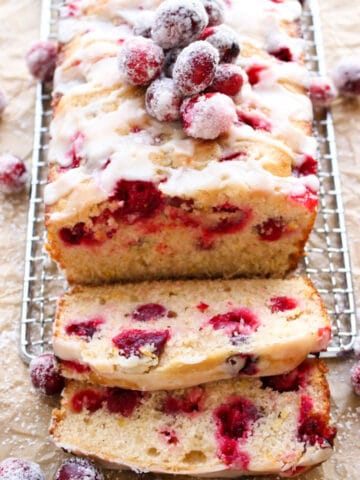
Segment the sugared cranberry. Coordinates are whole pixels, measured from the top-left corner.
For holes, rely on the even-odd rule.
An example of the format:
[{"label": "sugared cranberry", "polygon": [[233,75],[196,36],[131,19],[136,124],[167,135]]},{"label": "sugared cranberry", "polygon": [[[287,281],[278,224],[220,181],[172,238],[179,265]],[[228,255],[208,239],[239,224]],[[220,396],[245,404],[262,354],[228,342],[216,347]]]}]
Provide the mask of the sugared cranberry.
[{"label": "sugared cranberry", "polygon": [[287,232],[287,225],[282,217],[273,217],[275,218],[270,218],[262,223],[256,226],[257,233],[262,240],[271,242],[276,241],[282,238]]},{"label": "sugared cranberry", "polygon": [[128,82],[134,85],[146,85],[159,76],[161,71],[164,59],[164,55],[163,50],[150,39],[147,39],[143,37],[131,37],[122,44],[118,58],[120,70]]},{"label": "sugared cranberry", "polygon": [[51,353],[44,353],[31,360],[29,371],[31,380],[34,387],[41,393],[47,395],[54,395],[60,393],[64,385],[64,378],[56,371],[55,364],[55,356]]},{"label": "sugared cranberry", "polygon": [[354,391],[357,395],[360,395],[360,362],[358,362],[352,367],[351,372],[351,381]]},{"label": "sugared cranberry", "polygon": [[45,480],[45,477],[38,464],[21,458],[10,457],[0,462],[0,480]]},{"label": "sugared cranberry", "polygon": [[136,17],[133,28],[133,32],[135,36],[139,36],[147,38],[151,38],[151,29],[154,18],[153,12],[149,10],[145,10],[143,11],[139,11]]},{"label": "sugared cranberry", "polygon": [[2,114],[6,107],[8,103],[7,97],[4,91],[0,87],[0,115]]},{"label": "sugared cranberry", "polygon": [[103,474],[97,469],[93,463],[86,459],[73,457],[67,460],[60,466],[55,475],[54,480],[104,480]]},{"label": "sugared cranberry", "polygon": [[259,321],[254,313],[249,309],[244,307],[242,308],[238,308],[224,314],[219,314],[213,317],[209,320],[209,324],[211,324],[215,330],[221,329],[225,329],[228,333],[235,336],[238,335],[249,335],[251,332],[256,331],[259,326]]},{"label": "sugared cranberry", "polygon": [[250,85],[256,85],[261,80],[261,76],[262,72],[266,71],[268,67],[263,65],[258,64],[254,64],[246,69],[246,71]]},{"label": "sugared cranberry", "polygon": [[221,0],[201,0],[203,4],[208,15],[208,27],[219,25],[223,23],[225,18],[225,11],[226,7],[225,3]]},{"label": "sugared cranberry", "polygon": [[90,245],[97,242],[94,237],[94,232],[83,222],[79,222],[70,228],[64,227],[59,231],[59,235],[62,241],[67,244],[72,245],[79,245],[81,244]]},{"label": "sugared cranberry", "polygon": [[348,96],[356,96],[360,95],[360,55],[347,57],[340,61],[335,67],[333,71],[332,77],[335,85],[341,95]]},{"label": "sugared cranberry", "polygon": [[202,41],[198,41],[191,44],[180,53],[176,60],[173,71],[173,78],[177,88],[181,91],[182,94],[188,96],[196,94],[202,91],[210,85],[213,80],[219,59],[218,51],[207,42]]},{"label": "sugared cranberry", "polygon": [[262,130],[270,132],[271,130],[271,124],[268,119],[266,119],[262,113],[258,112],[248,112],[241,110],[237,110],[237,117],[239,122],[251,126],[255,130]]},{"label": "sugared cranberry", "polygon": [[163,317],[167,314],[167,309],[162,305],[154,303],[149,303],[147,304],[143,304],[138,306],[132,313],[132,319],[138,321],[143,321],[156,320]]},{"label": "sugared cranberry", "polygon": [[183,123],[183,127],[186,134],[194,138],[209,139],[214,139],[228,131],[235,122],[237,118],[235,104],[229,96],[219,93],[209,93],[193,97],[184,101],[181,108],[181,114]]},{"label": "sugared cranberry", "polygon": [[150,218],[156,214],[164,205],[164,200],[161,193],[152,182],[142,181],[134,181],[121,179],[117,184],[114,192],[110,199],[111,200],[118,200],[122,204],[114,214],[117,219],[122,220],[129,224],[132,224],[142,219]]},{"label": "sugared cranberry", "polygon": [[238,56],[240,52],[240,43],[239,38],[235,31],[228,27],[224,25],[219,26],[206,28],[201,36],[201,40],[205,40],[215,47],[218,51],[220,56],[220,63],[232,63]]},{"label": "sugared cranberry", "polygon": [[329,107],[337,95],[337,91],[331,79],[326,77],[319,77],[312,77],[310,81],[309,93],[312,104],[316,107],[326,108]]},{"label": "sugared cranberry", "polygon": [[118,413],[125,417],[129,417],[140,403],[142,396],[141,392],[134,390],[130,390],[118,388],[110,388],[107,390],[106,405],[108,409],[111,413]]},{"label": "sugared cranberry", "polygon": [[305,154],[301,155],[299,164],[293,168],[293,174],[298,177],[310,175],[316,175],[317,173],[318,167],[318,163],[316,159],[309,155]]},{"label": "sugared cranberry", "polygon": [[34,77],[42,82],[47,82],[52,80],[54,73],[56,64],[57,56],[57,52],[58,48],[56,43],[49,41],[40,41],[33,44],[29,50],[27,51],[25,59],[26,59],[27,66],[30,72]]},{"label": "sugared cranberry", "polygon": [[17,193],[24,189],[26,182],[28,178],[28,175],[24,161],[13,155],[9,153],[5,153],[0,155],[0,191],[7,194]]},{"label": "sugared cranberry", "polygon": [[96,333],[100,330],[100,326],[104,323],[104,319],[100,317],[97,317],[86,321],[68,324],[65,328],[66,333],[69,335],[75,335],[87,339],[91,339],[94,335]]},{"label": "sugared cranberry", "polygon": [[172,48],[166,52],[163,67],[163,72],[167,77],[172,78],[173,74],[173,71],[176,60],[178,56],[182,50],[181,48]]},{"label": "sugared cranberry", "polygon": [[285,311],[295,309],[298,303],[296,299],[291,297],[285,296],[277,296],[275,297],[271,297],[270,300],[270,309],[272,313],[282,312]]},{"label": "sugared cranberry", "polygon": [[151,352],[158,356],[161,354],[170,335],[169,330],[157,331],[146,331],[133,329],[135,330],[128,330],[124,331],[112,339],[114,345],[122,352],[120,353],[126,357],[130,357],[132,355],[141,355],[141,349],[147,345],[151,347]]},{"label": "sugared cranberry", "polygon": [[154,81],[147,89],[145,98],[146,110],[151,116],[160,121],[174,121],[180,119],[180,108],[183,98],[183,97],[176,86],[173,80],[169,78],[163,78]]},{"label": "sugared cranberry", "polygon": [[71,400],[71,406],[73,411],[77,413],[81,413],[84,408],[88,410],[89,412],[93,413],[101,408],[106,399],[105,393],[92,389],[87,389],[81,390],[74,395]]},{"label": "sugared cranberry", "polygon": [[284,62],[288,62],[293,61],[293,55],[289,47],[287,46],[281,46],[281,47],[274,49],[269,50],[268,53],[273,56],[277,58],[279,60]]},{"label": "sugared cranberry", "polygon": [[179,46],[185,46],[197,39],[202,31],[206,26],[208,22],[208,17],[205,9],[200,0],[165,0],[156,10],[151,33],[153,40],[164,49],[168,49]]},{"label": "sugared cranberry", "polygon": [[246,439],[251,432],[251,428],[254,422],[255,422],[261,417],[260,413],[254,404],[249,399],[239,397],[237,398],[231,398],[225,403],[217,408],[214,413],[215,423],[216,421],[218,436],[236,439]]},{"label": "sugared cranberry", "polygon": [[239,66],[232,64],[219,64],[216,69],[214,78],[209,90],[222,93],[231,96],[235,96],[240,92],[244,82],[243,71]]},{"label": "sugared cranberry", "polygon": [[203,409],[205,399],[204,394],[204,390],[200,387],[196,387],[188,391],[187,391],[185,395],[181,397],[177,397],[169,395],[165,398],[162,407],[162,411],[168,415],[175,414],[183,413],[187,414],[191,414],[199,412]]}]

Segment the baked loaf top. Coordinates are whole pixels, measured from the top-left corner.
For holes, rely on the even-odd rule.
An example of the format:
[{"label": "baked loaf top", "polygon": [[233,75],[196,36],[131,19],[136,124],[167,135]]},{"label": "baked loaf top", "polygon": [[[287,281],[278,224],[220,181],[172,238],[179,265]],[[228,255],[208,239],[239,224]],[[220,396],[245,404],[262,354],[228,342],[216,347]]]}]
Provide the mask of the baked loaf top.
[{"label": "baked loaf top", "polygon": [[299,201],[309,195],[315,195],[318,185],[314,170],[315,143],[311,133],[312,108],[307,95],[308,75],[303,63],[303,42],[299,37],[300,2],[292,0],[278,2],[266,0],[236,1],[227,6],[225,24],[234,29],[240,38],[241,50],[237,62],[245,70],[245,83],[240,93],[234,98],[239,120],[224,134],[215,140],[198,140],[186,136],[179,122],[160,122],[150,117],[145,110],[145,88],[130,85],[124,81],[118,65],[118,56],[122,42],[133,35],[133,26],[152,13],[161,2],[153,0],[81,0],[67,3],[62,10],[59,37],[63,45],[54,82],[54,118],[52,122],[49,158],[52,168],[45,196],[49,218],[65,218],[89,205],[105,201],[113,195],[120,179],[153,182],[163,195],[192,199],[200,206],[222,204],[240,192],[272,191]]},{"label": "baked loaf top", "polygon": [[231,280],[195,281],[170,281],[116,285],[101,287],[76,287],[59,301],[53,341],[53,348],[63,375],[67,377],[138,390],[153,390],[183,388],[201,383],[242,375],[260,376],[280,374],[291,370],[300,364],[309,353],[326,349],[331,333],[329,319],[318,294],[308,279],[300,277],[287,280]]},{"label": "baked loaf top", "polygon": [[53,439],[58,446],[70,452],[89,456],[104,462],[107,466],[144,471],[222,477],[237,476],[249,474],[279,474],[283,476],[294,476],[326,460],[331,454],[336,429],[329,426],[329,391],[324,375],[326,368],[320,361],[307,360],[294,371],[287,375],[257,379],[236,379],[212,383],[186,390],[149,392],[145,393],[114,388],[107,388],[71,381],[64,390],[60,409],[53,412],[51,431]]}]

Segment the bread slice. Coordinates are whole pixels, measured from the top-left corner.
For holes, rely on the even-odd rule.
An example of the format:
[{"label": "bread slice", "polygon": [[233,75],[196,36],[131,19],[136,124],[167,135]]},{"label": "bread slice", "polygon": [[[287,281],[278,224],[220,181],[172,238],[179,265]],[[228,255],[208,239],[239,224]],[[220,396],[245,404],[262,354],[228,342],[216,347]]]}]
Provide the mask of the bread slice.
[{"label": "bread slice", "polygon": [[331,454],[336,429],[329,425],[329,390],[324,374],[326,367],[320,360],[307,360],[288,375],[247,379],[234,379],[206,384],[185,390],[149,392],[143,392],[101,387],[73,381],[69,382],[63,393],[60,410],[54,410],[50,432],[56,445],[72,453],[89,456],[113,468],[129,468],[137,471],[221,477],[238,476],[248,474],[278,474],[282,476],[294,476],[326,460]]},{"label": "bread slice", "polygon": [[263,376],[280,374],[291,370],[301,363],[310,352],[318,352],[326,348],[331,333],[329,319],[319,296],[308,278],[296,277],[286,280],[252,280],[174,281],[152,282],[96,287],[78,286],[61,298],[58,305],[53,342],[54,351],[59,361],[59,368],[65,377],[107,385],[139,390],[156,390],[181,388],[240,375]]}]

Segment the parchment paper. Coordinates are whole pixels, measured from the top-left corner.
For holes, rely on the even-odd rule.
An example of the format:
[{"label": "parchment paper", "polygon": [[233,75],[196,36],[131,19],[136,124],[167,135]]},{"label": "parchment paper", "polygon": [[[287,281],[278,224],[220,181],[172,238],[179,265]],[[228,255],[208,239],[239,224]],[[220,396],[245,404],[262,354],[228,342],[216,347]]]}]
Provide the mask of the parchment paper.
[{"label": "parchment paper", "polygon": [[[24,257],[27,203],[27,192],[22,195],[11,197],[0,196],[0,461],[10,456],[19,456],[39,462],[48,480],[52,479],[56,469],[65,455],[57,450],[49,440],[47,433],[51,409],[57,400],[45,400],[38,397],[30,385],[26,368],[18,356],[17,350]],[[31,41],[38,37],[40,0],[0,0],[0,84],[6,91],[11,102],[0,123],[0,151],[10,151],[24,158],[29,162],[31,156],[33,123],[34,83],[26,71],[23,56]],[[350,386],[349,371],[355,359],[351,357],[341,360],[329,361],[330,373],[329,377],[333,403],[333,418],[339,429],[335,455],[325,464],[300,478],[308,480],[357,480],[360,474],[360,397],[355,397]],[[357,305],[360,313],[360,203],[360,101],[354,102],[339,100],[333,108],[335,118],[338,150],[340,161],[342,186],[353,269],[353,277],[358,298]],[[360,3],[356,0],[320,0],[321,13],[326,49],[326,57],[329,70],[341,56],[355,53],[360,54],[360,38],[359,33]],[[135,478],[133,473],[105,473],[108,479],[118,479]]]}]

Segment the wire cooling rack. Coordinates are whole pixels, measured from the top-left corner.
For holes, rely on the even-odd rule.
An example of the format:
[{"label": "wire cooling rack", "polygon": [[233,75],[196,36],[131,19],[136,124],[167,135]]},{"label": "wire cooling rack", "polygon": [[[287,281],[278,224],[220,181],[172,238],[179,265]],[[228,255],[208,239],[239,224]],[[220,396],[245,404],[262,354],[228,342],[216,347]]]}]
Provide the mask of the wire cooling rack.
[{"label": "wire cooling rack", "polygon": [[[356,334],[355,306],[341,192],[332,118],[329,111],[316,114],[314,122],[314,132],[318,141],[320,193],[319,211],[316,223],[306,250],[307,254],[299,270],[309,275],[322,295],[332,322],[332,342],[323,356],[334,357],[351,350]],[[27,363],[34,356],[51,349],[52,327],[57,296],[66,290],[66,281],[44,250],[46,235],[44,224],[44,208],[43,193],[47,175],[46,153],[49,139],[49,124],[51,117],[51,91],[48,85],[39,84],[37,88],[31,191],[28,220],[20,341],[20,354]],[[304,8],[302,25],[304,38],[306,42],[306,58],[309,69],[314,73],[325,74],[324,56],[321,35],[318,6],[316,0],[308,0]],[[57,16],[60,0],[43,0],[43,6],[41,35],[43,39],[56,38]]]}]

